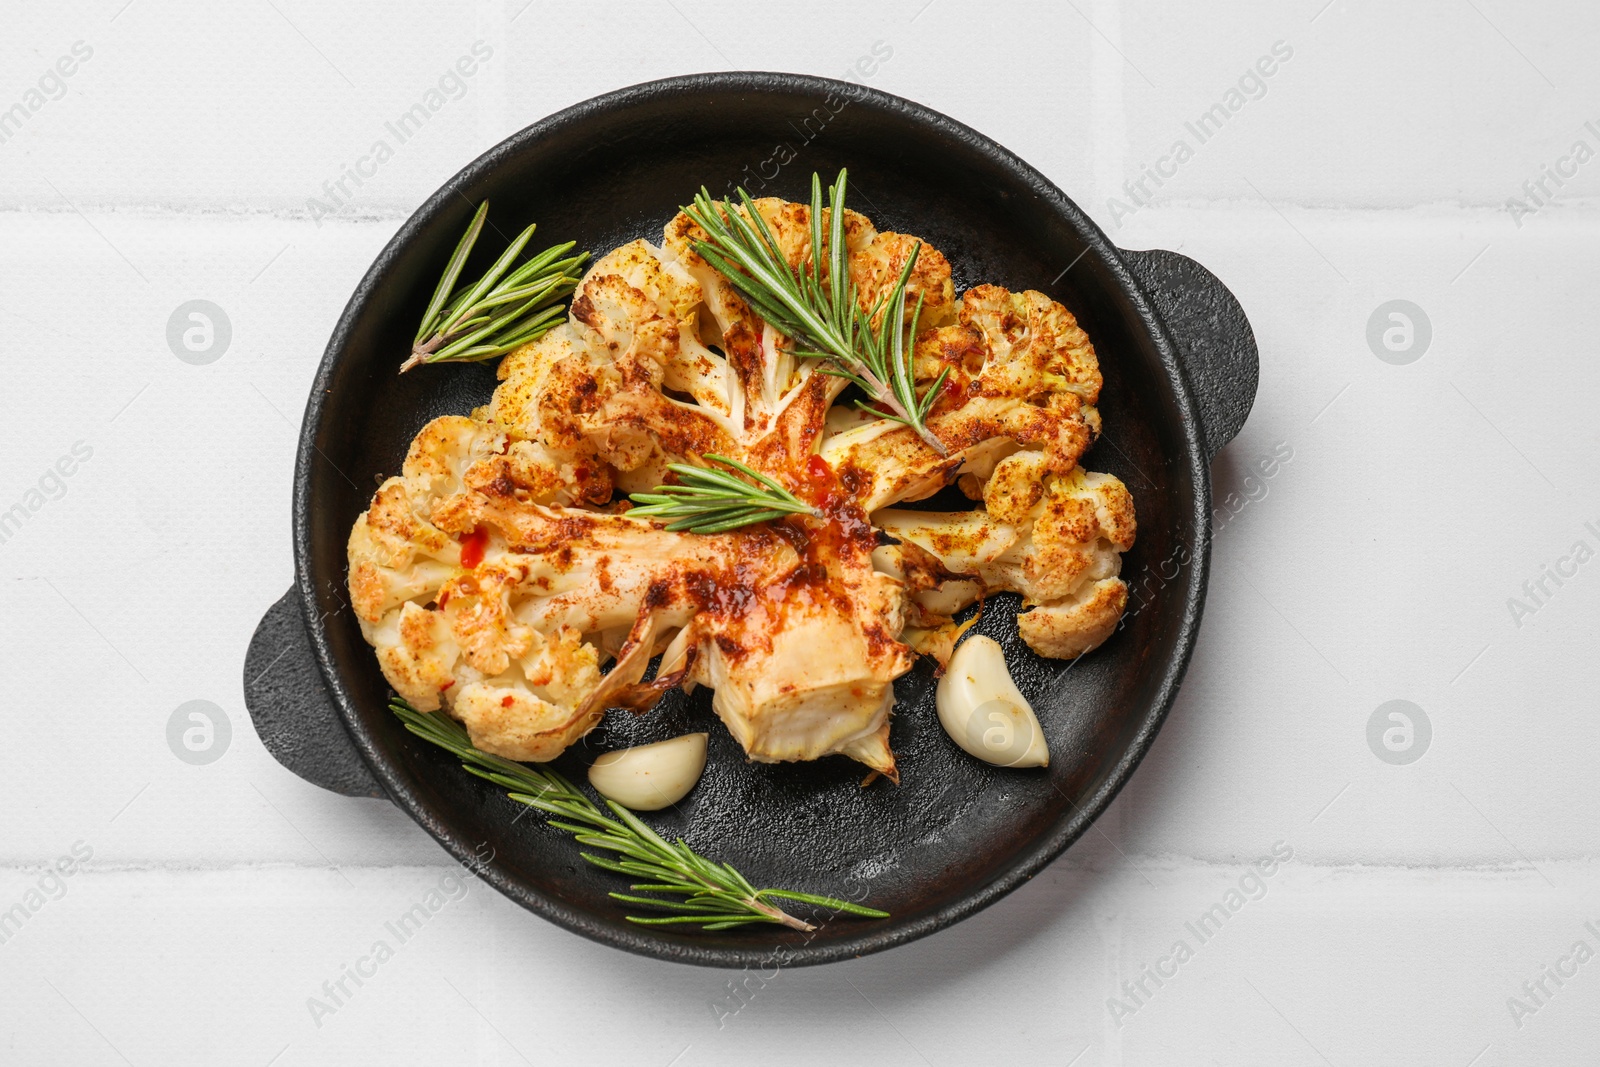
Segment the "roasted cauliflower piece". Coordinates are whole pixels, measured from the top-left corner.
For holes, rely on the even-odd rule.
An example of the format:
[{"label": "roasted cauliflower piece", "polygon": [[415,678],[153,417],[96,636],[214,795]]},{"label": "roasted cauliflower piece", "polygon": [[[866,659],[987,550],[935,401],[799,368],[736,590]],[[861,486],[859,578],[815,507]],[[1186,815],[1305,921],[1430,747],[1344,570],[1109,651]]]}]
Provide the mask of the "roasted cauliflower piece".
[{"label": "roasted cauliflower piece", "polygon": [[916,377],[927,384],[948,370],[942,396],[927,421],[948,452],[941,456],[909,429],[886,419],[842,424],[822,441],[821,454],[844,474],[869,512],[889,504],[925,498],[956,478],[974,500],[1002,458],[1024,448],[1039,453],[1047,470],[1063,475],[1072,470],[1099,432],[1098,396],[1102,381],[1093,347],[1069,311],[1036,291],[1014,294],[997,286],[981,285],[964,293],[955,323],[922,332],[914,351]]},{"label": "roasted cauliflower piece", "polygon": [[503,385],[497,388],[489,405],[478,414],[485,421],[502,429],[513,442],[509,450],[515,458],[516,484],[527,490],[527,499],[542,503],[604,505],[613,495],[612,468],[599,457],[596,446],[585,433],[584,417],[595,409],[599,388],[598,369],[576,331],[566,324],[504,357],[497,373]]},{"label": "roasted cauliflower piece", "polygon": [[447,415],[427,425],[414,442],[400,476],[386,480],[352,530],[348,548],[352,604],[366,639],[375,646],[384,676],[401,696],[424,712],[447,706],[468,725],[476,744],[488,751],[522,760],[551,760],[596,723],[605,709],[586,699],[601,681],[598,653],[581,641],[578,631],[539,630],[517,619],[512,606],[526,572],[502,540],[475,526],[461,528],[459,510],[446,506],[451,500],[541,495],[545,483],[518,485],[507,472],[519,444],[488,423]]},{"label": "roasted cauliflower piece", "polygon": [[[349,537],[351,602],[387,680],[413,706],[458,717],[480,749],[517,760],[552,760],[615,707],[645,712],[672,689],[712,688],[712,707],[754,761],[790,761],[842,753],[897,781],[889,734],[895,682],[921,653],[946,661],[959,630],[952,616],[991,591],[1022,593],[1021,634],[1040,655],[1068,658],[1094,647],[1114,630],[1126,601],[1119,556],[1134,542],[1134,516],[1128,490],[1111,475],[1084,473],[1077,463],[1099,432],[1100,375],[1093,347],[1069,311],[1042,294],[979,285],[956,297],[946,257],[914,236],[879,231],[853,211],[844,224],[850,275],[869,310],[915,252],[907,317],[918,303],[913,371],[923,385],[948,377],[926,423],[945,449],[942,455],[907,428],[841,395],[847,384],[799,356],[693,248],[703,232],[683,213],[666,225],[660,246],[637,239],[598,259],[578,285],[566,323],[504,358],[492,400],[469,417],[442,416],[421,429],[398,476],[384,482]],[[625,496],[663,483],[669,463],[696,462],[709,452],[732,457],[776,479],[822,511],[712,535],[668,532],[660,522],[629,516]],[[810,206],[766,198],[753,203],[792,266],[810,257]],[[955,483],[982,507],[948,514],[896,509]]]},{"label": "roasted cauliflower piece", "polygon": [[913,594],[931,613],[951,615],[982,595],[999,590],[1022,594],[1025,610],[1017,617],[1021,636],[1034,651],[1051,658],[1072,658],[1097,646],[1113,633],[1128,599],[1126,584],[1119,578],[1121,554],[1133,546],[1136,524],[1131,497],[1123,483],[1112,475],[1074,471],[1065,477],[1050,476],[1019,491],[995,482],[1009,475],[1004,466],[1029,454],[1020,452],[1001,464],[989,485],[999,509],[946,513],[885,509],[875,514],[874,524],[890,537],[910,543],[933,555],[946,570],[962,576]]}]

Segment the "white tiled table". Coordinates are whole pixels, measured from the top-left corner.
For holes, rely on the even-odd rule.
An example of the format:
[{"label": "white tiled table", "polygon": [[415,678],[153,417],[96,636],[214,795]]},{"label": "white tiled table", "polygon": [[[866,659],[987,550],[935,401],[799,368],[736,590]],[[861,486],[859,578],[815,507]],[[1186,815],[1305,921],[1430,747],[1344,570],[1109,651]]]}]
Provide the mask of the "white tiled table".
[{"label": "white tiled table", "polygon": [[[1599,161],[1589,160],[1535,213],[1507,208],[1580,140],[1600,150],[1600,11],[1582,2],[1332,0],[1213,5],[1038,2],[748,5],[718,0],[644,0],[628,5],[153,0],[4,4],[0,105],[29,111],[0,146],[1,511],[42,485],[46,500],[0,547],[0,653],[10,687],[8,741],[0,757],[0,910],[25,901],[33,914],[0,945],[0,1062],[26,1064],[674,1063],[1552,1065],[1595,1061],[1600,963],[1569,956],[1576,942],[1600,948],[1600,813],[1596,777],[1600,563],[1588,562],[1532,603],[1522,587],[1600,527]],[[319,354],[348,292],[398,224],[443,178],[507,134],[562,106],[623,84],[688,71],[748,67],[841,75],[880,41],[893,53],[867,81],[975,124],[1043,169],[1125,246],[1179,248],[1225,278],[1249,312],[1261,346],[1261,388],[1249,425],[1216,463],[1216,490],[1254,496],[1219,534],[1204,630],[1182,694],[1149,758],[1094,832],[1013,897],[938,937],[851,964],[781,973],[730,1014],[729,974],[640,960],[540,923],[481,885],[447,907],[335,1013],[314,1021],[306,1003],[447,872],[442,851],[393,807],[321,793],[278,766],[253,735],[241,702],[241,660],[254,624],[291,578],[286,510],[298,419]],[[479,40],[493,54],[334,216],[313,220],[309,204]],[[234,333],[224,358],[203,367],[178,361],[165,343],[167,316],[191,298],[223,307]],[[168,716],[195,698],[217,703],[234,727],[223,759],[190,767],[167,748]],[[1368,749],[1367,719],[1392,698],[1424,708],[1434,735],[1423,759],[1392,766]],[[1368,316],[1397,297],[1424,308],[1433,337],[1421,359],[1395,366],[1368,348]],[[1204,944],[1186,930],[1278,842],[1294,856]],[[1203,144],[1188,128],[1279,43],[1280,61]],[[1191,150],[1141,205],[1123,189],[1182,140]],[[1135,1000],[1122,990],[1184,939],[1194,954]],[[1278,447],[1293,457],[1265,484],[1244,477]],[[88,858],[57,884],[44,871],[75,848]]]}]

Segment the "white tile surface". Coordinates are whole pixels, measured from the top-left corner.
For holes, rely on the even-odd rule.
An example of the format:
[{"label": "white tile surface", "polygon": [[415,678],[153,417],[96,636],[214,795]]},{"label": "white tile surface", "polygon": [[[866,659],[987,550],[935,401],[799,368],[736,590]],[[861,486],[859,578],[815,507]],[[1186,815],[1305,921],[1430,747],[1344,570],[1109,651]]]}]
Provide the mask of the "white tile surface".
[{"label": "white tile surface", "polygon": [[[1505,206],[1595,120],[1600,15],[1581,2],[1120,4],[736,4],[728,0],[648,0],[622,5],[164,2],[27,5],[11,0],[0,40],[0,110],[82,40],[93,54],[0,151],[1,508],[80,442],[93,453],[0,553],[0,661],[12,682],[13,734],[0,765],[0,911],[25,897],[76,842],[93,855],[0,949],[0,1059],[7,1063],[348,1064],[403,1062],[1274,1064],[1548,1064],[1585,1062],[1600,1015],[1600,962],[1587,962],[1517,1020],[1507,1003],[1581,939],[1600,952],[1600,807],[1594,784],[1600,565],[1585,566],[1519,626],[1506,603],[1600,519],[1596,274],[1600,274],[1600,162],[1591,162],[1520,226]],[[1150,756],[1113,808],[1070,854],[1005,902],[934,939],[852,964],[780,974],[729,1016],[728,975],[641,960],[571,937],[474,884],[318,1027],[305,1003],[448,871],[436,846],[385,803],[332,797],[282,771],[250,732],[238,676],[249,633],[290,580],[286,512],[296,429],[311,375],[345,295],[409,210],[462,164],[520,126],[575,100],[653,76],[731,67],[839,73],[879,40],[894,52],[871,81],[976,125],[1042,168],[1127,247],[1174,247],[1209,265],[1245,303],[1262,349],[1262,384],[1251,422],[1216,464],[1216,493],[1254,496],[1220,531],[1205,627],[1183,693]],[[494,54],[335,219],[314,223],[305,204],[478,40]],[[1296,857],[1134,1011],[1107,1008],[1278,840]],[[1279,40],[1294,55],[1143,204],[1123,191]],[[221,362],[193,368],[166,351],[166,316],[194,297],[226,308],[235,342]],[[191,698],[219,703],[236,729],[224,760],[191,768],[166,750],[166,717]],[[1428,755],[1407,767],[1380,763],[1366,746],[1367,717],[1395,697],[1422,706],[1435,731]],[[1434,327],[1429,352],[1406,367],[1378,361],[1364,339],[1369,314],[1394,297],[1420,304]],[[1262,484],[1252,464],[1281,445],[1293,458]]]}]

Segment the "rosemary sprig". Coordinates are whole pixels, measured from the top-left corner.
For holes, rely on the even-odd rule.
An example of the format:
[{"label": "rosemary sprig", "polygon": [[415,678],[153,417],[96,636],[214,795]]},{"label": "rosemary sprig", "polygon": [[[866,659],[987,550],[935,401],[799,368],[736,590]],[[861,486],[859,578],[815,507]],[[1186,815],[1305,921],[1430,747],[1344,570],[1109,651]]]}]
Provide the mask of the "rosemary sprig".
[{"label": "rosemary sprig", "polygon": [[811,255],[798,269],[791,268],[772,233],[742,186],[736,190],[748,218],[739,214],[727,198],[714,202],[704,187],[685,211],[711,238],[694,244],[697,252],[739,290],[759,316],[790,339],[795,355],[831,361],[828,371],[857,385],[889,412],[859,405],[910,427],[941,456],[948,450],[928,428],[925,420],[949,371],[947,367],[920,396],[916,390],[906,336],[922,313],[921,293],[909,326],[905,322],[906,289],[921,244],[912,250],[894,286],[868,310],[860,306],[858,288],[849,276],[844,230],[847,171],[842,168],[828,195],[829,223],[826,243],[823,234],[823,200],[820,176],[813,173],[811,208]]},{"label": "rosemary sprig", "polygon": [[484,200],[450,258],[416,334],[411,355],[401,366],[401,373],[423,363],[484,360],[504,354],[543,335],[560,320],[563,313],[560,303],[579,282],[578,270],[588,257],[586,251],[569,257],[574,241],[546,249],[512,270],[512,266],[537,228],[530,223],[479,280],[456,291],[456,282],[484,226],[489,204]]},{"label": "rosemary sprig", "polygon": [[758,484],[753,485],[723,470],[673,463],[667,468],[678,476],[681,484],[656,486],[654,492],[632,494],[631,499],[642,506],[629,510],[629,515],[673,520],[667,527],[667,531],[686,531],[703,534],[718,533],[791,514],[822,515],[818,509],[802,502],[776,481],[742,463],[718,454],[706,454],[705,459],[755,479]]},{"label": "rosemary sprig", "polygon": [[[465,728],[442,712],[424,715],[397,697],[389,705],[410,732],[461,759],[465,770],[508,790],[510,799],[553,815],[548,824],[572,833],[580,844],[615,854],[615,858],[580,852],[593,865],[642,880],[629,886],[633,893],[610,892],[612,898],[666,913],[659,916],[626,916],[630,922],[646,925],[695,924],[708,931],[759,923],[779,924],[805,932],[816,928],[768,901],[794,901],[865,918],[888,918],[888,913],[843,900],[790,890],[756,889],[733,866],[705,859],[680,839],[670,844],[625,807],[606,799],[610,816],[561,774],[549,769],[537,769],[480,751],[471,743]],[[642,896],[638,893],[667,894],[663,896]]]}]

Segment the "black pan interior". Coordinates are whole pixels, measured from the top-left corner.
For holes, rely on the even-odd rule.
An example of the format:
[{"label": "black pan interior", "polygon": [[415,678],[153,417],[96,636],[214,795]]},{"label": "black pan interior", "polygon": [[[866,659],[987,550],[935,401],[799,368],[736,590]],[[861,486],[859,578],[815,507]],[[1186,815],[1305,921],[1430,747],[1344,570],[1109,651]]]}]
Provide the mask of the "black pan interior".
[{"label": "black pan interior", "polygon": [[[460,857],[494,851],[486,877],[515,900],[581,933],[632,950],[693,963],[743,965],[774,957],[801,964],[844,958],[903,942],[963,917],[1012,888],[1069,844],[1104,807],[1150,742],[1186,663],[1204,584],[1203,518],[1209,507],[1194,415],[1163,332],[1104,236],[1036,172],[974,132],[905,101],[831,81],[787,75],[739,74],[677,79],[602,97],[531,127],[469,166],[417,213],[375,264],[342,318],[310,401],[296,489],[296,555],[315,645],[353,735],[395,799]],[[1104,435],[1084,461],[1088,469],[1113,472],[1132,489],[1140,521],[1137,547],[1124,558],[1124,576],[1139,585],[1124,629],[1073,666],[1036,658],[1016,637],[1014,597],[992,600],[978,628],[1004,643],[1020,686],[1039,711],[1053,754],[1048,771],[995,769],[966,756],[944,735],[934,715],[932,671],[922,665],[900,682],[892,738],[904,784],[861,787],[862,767],[841,758],[781,766],[750,764],[710,711],[706,693],[673,697],[646,717],[613,710],[600,730],[557,764],[576,780],[597,751],[704,729],[713,736],[706,777],[685,802],[651,821],[764,884],[860,898],[893,913],[886,921],[833,920],[809,936],[768,926],[718,933],[641,930],[605,895],[619,880],[582,863],[571,841],[502,796],[399,728],[386,709],[387,687],[344,599],[347,531],[380,479],[397,471],[410,440],[427,419],[481,405],[495,386],[493,366],[444,365],[395,374],[445,259],[480,200],[491,200],[491,224],[508,237],[532,220],[540,225],[535,245],[570,239],[597,255],[638,236],[658,241],[662,226],[701,184],[720,194],[741,181],[755,194],[807,199],[813,169],[827,177],[849,167],[854,205],[882,228],[918,234],[950,258],[958,290],[979,282],[1038,289],[1067,304],[1091,334],[1104,372]],[[478,261],[504,247],[499,238],[481,242]]]}]

